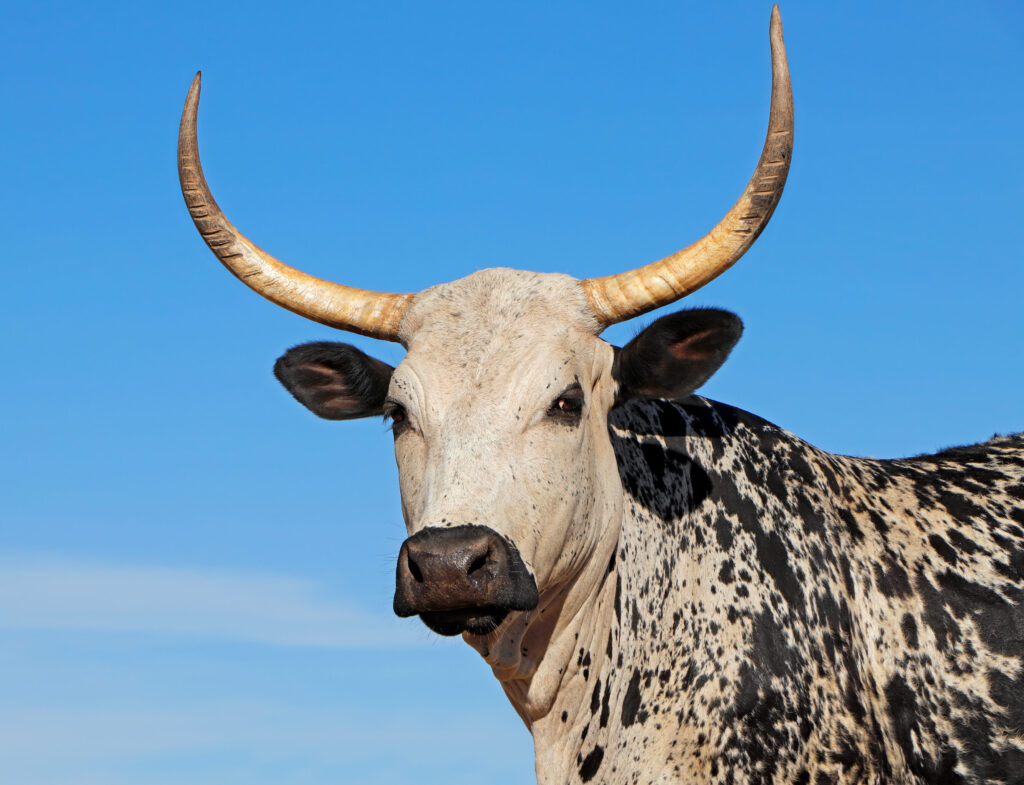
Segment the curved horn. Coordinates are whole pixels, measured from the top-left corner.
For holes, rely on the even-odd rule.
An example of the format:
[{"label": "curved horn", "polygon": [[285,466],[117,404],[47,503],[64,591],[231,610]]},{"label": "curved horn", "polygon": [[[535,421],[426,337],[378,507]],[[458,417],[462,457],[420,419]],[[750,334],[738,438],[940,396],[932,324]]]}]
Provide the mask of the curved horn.
[{"label": "curved horn", "polygon": [[302,316],[332,327],[386,340],[397,341],[401,318],[413,295],[375,292],[346,286],[317,278],[290,267],[263,251],[244,236],[228,221],[214,199],[203,174],[198,152],[197,121],[201,74],[197,73],[189,90],[180,124],[178,146],[178,170],[183,195],[193,221],[206,243],[227,269],[257,293],[277,304]]},{"label": "curved horn", "polygon": [[673,302],[702,287],[734,264],[750,247],[767,224],[781,196],[789,168],[793,143],[793,111],[791,86],[778,7],[774,6],[771,14],[770,31],[772,58],[772,93],[769,128],[758,165],[741,197],[713,229],[699,241],[676,253],[640,268],[615,275],[584,280],[582,284],[594,313],[605,326],[629,319]]}]

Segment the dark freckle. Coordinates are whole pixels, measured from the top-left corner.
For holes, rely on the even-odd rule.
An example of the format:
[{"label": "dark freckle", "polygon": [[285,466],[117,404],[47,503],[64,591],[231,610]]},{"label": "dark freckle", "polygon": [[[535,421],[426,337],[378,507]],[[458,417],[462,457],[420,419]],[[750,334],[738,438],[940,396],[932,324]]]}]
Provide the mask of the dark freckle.
[{"label": "dark freckle", "polygon": [[561,720],[564,724],[567,721],[568,715],[567,711],[563,711],[561,715]]},{"label": "dark freckle", "polygon": [[580,777],[583,782],[588,782],[595,776],[600,766],[603,759],[603,748],[598,744],[587,756],[582,762],[579,769]]},{"label": "dark freckle", "polygon": [[719,544],[723,551],[727,551],[732,547],[733,541],[733,535],[732,528],[728,520],[720,515],[715,524],[716,537]]},{"label": "dark freckle", "polygon": [[640,688],[641,674],[638,669],[635,669],[628,685],[622,706],[621,722],[624,727],[630,727],[636,722],[641,700]]},{"label": "dark freckle", "polygon": [[719,579],[722,583],[727,584],[732,583],[734,579],[733,568],[733,563],[731,559],[726,559],[722,564],[719,574]]},{"label": "dark freckle", "polygon": [[952,545],[958,550],[964,553],[970,554],[978,552],[980,549],[977,544],[965,536],[960,531],[951,528],[947,531],[947,535]]},{"label": "dark freckle", "polygon": [[935,551],[947,562],[954,565],[958,561],[957,553],[947,541],[937,534],[933,534],[929,536],[929,541]]},{"label": "dark freckle", "polygon": [[903,617],[901,623],[901,627],[908,646],[913,649],[918,649],[918,640],[917,625],[915,619],[907,612]]}]

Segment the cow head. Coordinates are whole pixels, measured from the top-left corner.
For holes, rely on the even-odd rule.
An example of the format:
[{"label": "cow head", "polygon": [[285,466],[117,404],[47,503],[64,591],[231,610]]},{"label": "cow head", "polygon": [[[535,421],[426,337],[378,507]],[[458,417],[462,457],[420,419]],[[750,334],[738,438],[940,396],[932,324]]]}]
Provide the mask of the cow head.
[{"label": "cow head", "polygon": [[408,352],[396,369],[348,345],[321,342],[295,347],[278,360],[274,373],[295,398],[320,417],[336,420],[384,414],[392,424],[408,538],[399,553],[394,606],[399,616],[419,615],[430,628],[442,634],[493,632],[512,611],[533,611],[548,593],[571,584],[589,566],[613,553],[623,495],[608,432],[608,411],[633,396],[675,398],[689,394],[717,369],[741,334],[739,318],[719,310],[684,311],[658,320],[620,350],[598,337],[605,327],[669,303],[695,290],[733,264],[757,238],[778,202],[789,166],[792,143],[792,102],[778,10],[772,16],[773,90],[769,130],[757,169],[740,199],[708,235],[682,251],[641,268],[616,275],[582,281],[561,275],[492,268],[412,295],[369,292],[312,278],[269,256],[240,234],[217,207],[200,168],[196,136],[199,75],[188,94],[179,137],[179,173],[187,205],[205,241],[230,271],[263,296],[306,317],[339,328],[402,343]]}]

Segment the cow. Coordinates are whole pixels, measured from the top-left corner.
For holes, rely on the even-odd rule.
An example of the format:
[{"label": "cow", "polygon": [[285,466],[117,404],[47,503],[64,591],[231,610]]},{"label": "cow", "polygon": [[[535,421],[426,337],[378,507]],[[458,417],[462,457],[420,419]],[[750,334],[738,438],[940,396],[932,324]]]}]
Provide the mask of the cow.
[{"label": "cow", "polygon": [[180,125],[178,159],[182,190],[193,220],[212,252],[241,281],[276,304],[331,327],[401,343],[408,353],[395,368],[346,344],[319,342],[293,347],[276,362],[274,374],[296,399],[319,417],[335,420],[384,415],[392,424],[407,537],[398,555],[394,609],[442,635],[460,635],[483,656],[534,738],[538,783],[846,785],[850,783],[1024,783],[1024,433],[899,461],[856,458],[826,453],[754,415],[694,394],[725,360],[743,330],[738,316],[718,309],[686,310],[658,319],[620,349],[599,338],[604,328],[676,301],[733,265],[764,229],[782,193],[792,152],[793,100],[777,7],[771,17],[772,95],[768,133],[758,165],[741,198],[704,238],[676,254],[633,271],[590,279],[491,268],[414,294],[371,292],[313,278],[267,255],[232,226],[215,202],[200,167],[196,129],[200,81],[193,80]]}]

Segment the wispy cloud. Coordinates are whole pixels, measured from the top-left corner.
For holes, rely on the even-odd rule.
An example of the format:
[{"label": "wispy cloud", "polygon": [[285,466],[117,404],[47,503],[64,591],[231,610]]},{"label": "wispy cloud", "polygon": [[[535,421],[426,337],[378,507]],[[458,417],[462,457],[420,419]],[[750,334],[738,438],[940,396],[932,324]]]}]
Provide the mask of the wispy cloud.
[{"label": "wispy cloud", "polygon": [[254,573],[152,566],[102,565],[48,558],[0,557],[0,629],[121,631],[292,646],[344,648],[355,647],[385,647],[421,644],[427,639],[418,630],[387,616],[370,614],[329,598],[313,581]]},{"label": "wispy cloud", "polygon": [[162,785],[185,781],[199,785],[242,781],[260,785],[284,781],[298,785],[332,782],[404,783],[414,771],[420,781],[467,785],[480,781],[480,770],[494,771],[487,779],[497,785],[522,781],[532,759],[529,736],[510,708],[501,713],[475,711],[456,713],[403,706],[404,710],[340,707],[333,709],[288,706],[276,703],[208,701],[169,707],[152,707],[29,709],[0,716],[0,770],[7,781],[33,785],[139,785]]}]

